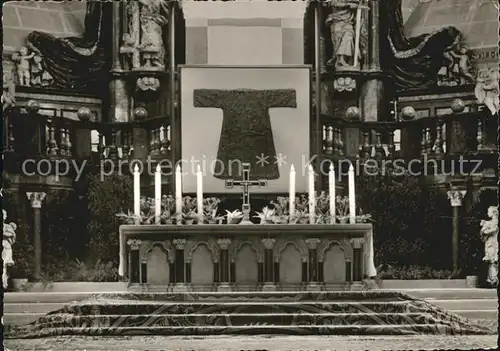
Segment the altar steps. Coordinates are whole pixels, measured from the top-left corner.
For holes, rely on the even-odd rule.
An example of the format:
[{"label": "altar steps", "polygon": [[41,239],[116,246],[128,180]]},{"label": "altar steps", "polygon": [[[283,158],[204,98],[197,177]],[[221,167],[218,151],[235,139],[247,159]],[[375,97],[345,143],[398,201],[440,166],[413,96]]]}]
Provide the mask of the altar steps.
[{"label": "altar steps", "polygon": [[247,335],[264,334],[318,335],[384,335],[429,334],[490,334],[491,330],[431,304],[402,293],[370,291],[366,292],[285,292],[209,293],[139,293],[103,294],[83,301],[71,303],[40,318],[30,324],[16,328],[5,337],[23,338],[62,335],[202,335],[243,334]]}]

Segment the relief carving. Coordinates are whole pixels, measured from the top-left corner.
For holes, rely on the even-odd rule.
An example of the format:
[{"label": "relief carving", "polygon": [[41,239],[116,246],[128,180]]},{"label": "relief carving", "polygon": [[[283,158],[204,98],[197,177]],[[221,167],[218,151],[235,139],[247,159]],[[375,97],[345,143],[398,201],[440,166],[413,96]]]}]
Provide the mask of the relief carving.
[{"label": "relief carving", "polygon": [[218,247],[216,242],[213,240],[210,240],[206,241],[188,241],[188,244],[185,249],[185,262],[192,262],[194,252],[195,252],[199,245],[205,245],[211,253],[213,262],[215,263],[219,261],[219,257],[220,251]]},{"label": "relief carving", "polygon": [[474,78],[470,72],[472,68],[470,60],[471,53],[467,45],[463,42],[463,38],[460,34],[455,40],[452,45],[447,48],[443,55],[443,64],[438,73],[438,80],[437,82],[438,86],[456,86],[465,85],[473,82]]},{"label": "relief carving", "polygon": [[281,240],[275,245],[273,255],[274,253],[274,258],[275,262],[280,262],[282,252],[283,252],[288,245],[293,245],[297,250],[300,254],[302,259],[302,262],[307,262],[308,260],[308,249],[304,241],[305,240],[289,240],[281,241]]},{"label": "relief carving", "polygon": [[492,115],[497,114],[500,110],[500,101],[499,96],[500,92],[499,85],[499,68],[486,68],[478,71],[478,76],[475,89],[475,95],[477,99],[478,103],[486,105],[486,106]]},{"label": "relief carving", "polygon": [[318,262],[323,262],[324,260],[325,255],[328,251],[334,245],[338,245],[340,248],[344,253],[346,260],[352,259],[352,249],[348,243],[344,240],[338,241],[340,240],[322,240],[320,244],[318,245],[317,250],[317,256]]},{"label": "relief carving", "polygon": [[175,250],[173,246],[167,241],[151,241],[141,248],[142,253],[141,256],[141,262],[143,263],[147,262],[149,253],[151,252],[154,247],[158,245],[167,253],[169,263],[174,263],[175,261]]},{"label": "relief carving", "polygon": [[30,53],[27,47],[23,45],[18,52],[12,55],[12,61],[16,62],[17,80],[17,84],[21,86],[31,86],[46,87],[52,85],[53,79],[49,72],[44,67],[43,57],[39,54],[35,52]]},{"label": "relief carving", "polygon": [[235,243],[230,249],[229,258],[233,264],[236,260],[237,255],[240,250],[246,245],[250,246],[251,248],[255,253],[257,257],[257,262],[261,263],[262,262],[264,261],[264,248],[259,244],[258,240],[251,241],[248,240]]}]

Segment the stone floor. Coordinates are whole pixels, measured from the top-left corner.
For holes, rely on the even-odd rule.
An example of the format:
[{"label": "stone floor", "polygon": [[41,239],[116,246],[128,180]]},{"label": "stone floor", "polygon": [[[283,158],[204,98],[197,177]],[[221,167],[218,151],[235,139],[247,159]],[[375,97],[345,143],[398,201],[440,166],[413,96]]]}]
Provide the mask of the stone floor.
[{"label": "stone floor", "polygon": [[340,336],[323,337],[317,336],[264,336],[257,336],[179,337],[132,336],[128,337],[62,337],[21,340],[4,340],[5,351],[64,350],[88,350],[111,351],[154,350],[184,351],[193,350],[201,351],[244,350],[319,350],[323,351],[330,350],[414,350],[459,349],[463,350],[478,349],[496,349],[498,335],[478,336],[393,336],[368,337]]}]

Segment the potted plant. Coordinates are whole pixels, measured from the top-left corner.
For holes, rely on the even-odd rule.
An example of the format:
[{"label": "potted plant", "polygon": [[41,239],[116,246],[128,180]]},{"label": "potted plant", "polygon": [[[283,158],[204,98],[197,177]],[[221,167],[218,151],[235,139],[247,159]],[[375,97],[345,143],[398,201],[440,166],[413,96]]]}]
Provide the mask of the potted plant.
[{"label": "potted plant", "polygon": [[279,224],[286,224],[290,222],[291,220],[289,213],[289,197],[277,197],[277,201],[271,201],[270,203],[273,207],[275,214],[274,223]]},{"label": "potted plant", "polygon": [[182,216],[185,225],[191,225],[195,223],[195,221],[199,220],[199,218],[198,213],[192,210],[188,210],[190,211],[183,211]]},{"label": "potted plant", "polygon": [[175,198],[171,195],[163,195],[162,197],[161,214],[160,219],[161,223],[166,224],[172,224],[173,222],[175,211]]},{"label": "potted plant", "polygon": [[227,215],[226,216],[227,220],[227,224],[238,224],[242,221],[243,217],[243,213],[239,210],[230,211],[226,210]]},{"label": "potted plant", "polygon": [[349,201],[348,197],[344,197],[338,196],[336,198],[336,205],[337,219],[338,217],[340,223],[343,224],[347,224],[347,221],[349,217]]},{"label": "potted plant", "polygon": [[142,220],[143,219],[139,216],[136,216],[133,212],[129,210],[127,213],[121,212],[117,214],[116,215],[121,223],[124,224],[130,224],[128,225],[134,224],[138,221],[141,222]]},{"label": "potted plant", "polygon": [[205,223],[211,224],[215,224],[219,223],[223,220],[224,216],[219,216],[217,215],[218,209],[218,205],[220,204],[221,200],[215,197],[208,197],[210,198],[205,198],[203,201],[203,205],[204,217]]},{"label": "potted plant", "polygon": [[306,210],[296,209],[295,214],[295,223],[306,224],[310,223],[309,222],[309,214],[308,210]]},{"label": "potted plant", "polygon": [[270,208],[266,206],[266,207],[263,208],[262,212],[257,212],[257,215],[253,217],[255,218],[260,218],[260,224],[274,224],[275,220],[275,210]]}]

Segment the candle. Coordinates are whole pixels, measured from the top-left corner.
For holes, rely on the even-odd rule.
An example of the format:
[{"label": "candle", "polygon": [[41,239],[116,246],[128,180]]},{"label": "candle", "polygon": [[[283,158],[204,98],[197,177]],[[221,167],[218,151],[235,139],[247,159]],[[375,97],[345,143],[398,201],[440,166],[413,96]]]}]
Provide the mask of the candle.
[{"label": "candle", "polygon": [[296,177],[295,170],[293,165],[292,163],[290,170],[289,183],[289,214],[291,220],[295,217],[295,187]]},{"label": "candle", "polygon": [[134,214],[137,218],[136,219],[136,223],[138,224],[140,216],[140,177],[139,168],[137,164],[134,166],[133,177],[134,198]]},{"label": "candle", "polygon": [[351,164],[349,168],[348,177],[348,183],[349,199],[349,212],[350,220],[349,220],[351,224],[355,224],[356,222],[356,215],[355,194],[355,187],[354,168],[352,164]]},{"label": "candle", "polygon": [[176,208],[177,224],[180,224],[182,220],[182,176],[180,164],[178,164],[176,168],[175,177],[175,188]]},{"label": "candle", "polygon": [[197,168],[197,209],[199,220],[198,219],[198,224],[203,224],[203,176],[200,165],[198,163]]},{"label": "candle", "polygon": [[156,224],[160,224],[161,209],[161,168],[159,164],[158,164],[156,168],[155,177],[155,222]]},{"label": "candle", "polygon": [[312,165],[310,164],[308,168],[308,178],[309,184],[308,188],[309,192],[309,216],[310,224],[315,224],[315,198],[314,177],[314,171]]},{"label": "candle", "polygon": [[335,177],[335,173],[333,163],[330,164],[329,173],[329,193],[330,223],[333,224],[337,221],[335,221],[336,213],[336,198]]}]

